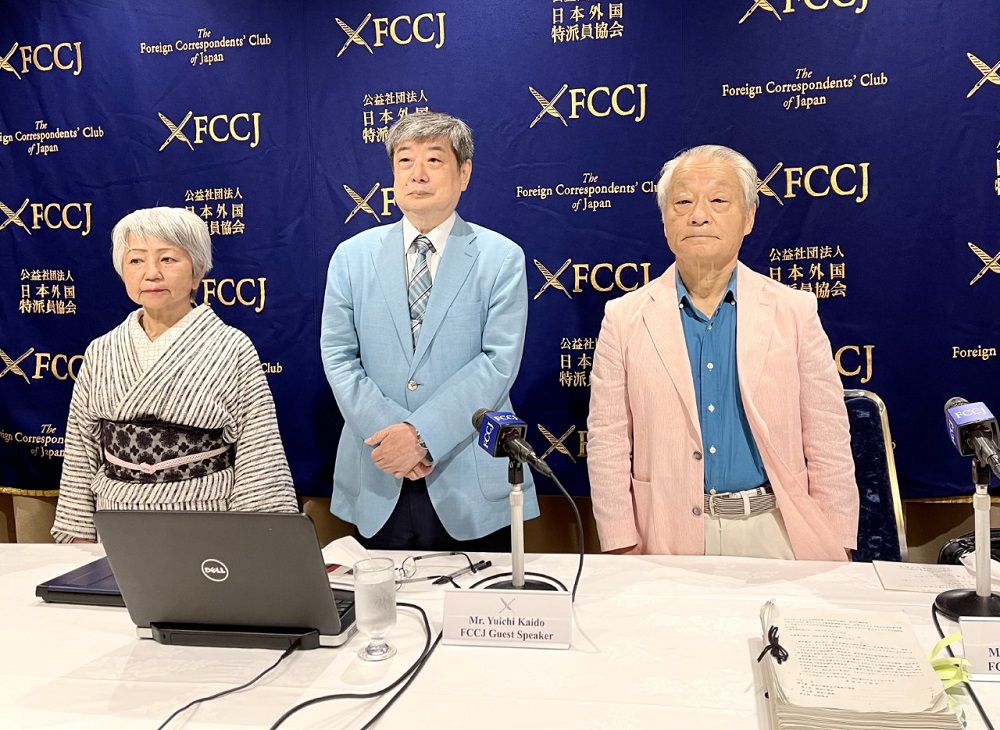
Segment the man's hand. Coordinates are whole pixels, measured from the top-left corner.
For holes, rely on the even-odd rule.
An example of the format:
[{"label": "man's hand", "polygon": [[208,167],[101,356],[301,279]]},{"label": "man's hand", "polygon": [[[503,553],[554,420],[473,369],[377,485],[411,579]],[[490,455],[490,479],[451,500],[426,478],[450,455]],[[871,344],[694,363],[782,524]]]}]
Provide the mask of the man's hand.
[{"label": "man's hand", "polygon": [[380,430],[364,441],[367,444],[375,447],[371,455],[372,460],[379,469],[398,478],[409,477],[409,473],[417,471],[421,460],[427,455],[427,450],[419,446],[416,439],[416,429],[408,423],[399,423]]},{"label": "man's hand", "polygon": [[405,475],[405,479],[414,480],[421,479],[425,477],[433,471],[434,467],[433,463],[427,461],[426,459],[422,459],[409,473]]}]

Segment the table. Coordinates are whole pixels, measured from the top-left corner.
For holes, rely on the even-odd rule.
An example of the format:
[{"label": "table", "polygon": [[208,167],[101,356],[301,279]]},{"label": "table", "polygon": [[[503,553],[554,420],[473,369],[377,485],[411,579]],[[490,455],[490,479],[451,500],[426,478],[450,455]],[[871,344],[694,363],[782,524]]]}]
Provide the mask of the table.
[{"label": "table", "polygon": [[[574,611],[574,642],[570,651],[439,646],[420,676],[378,723],[378,729],[446,728],[704,728],[732,730],[767,727],[766,710],[755,659],[761,644],[760,605],[771,598],[781,606],[847,607],[868,610],[899,610],[908,614],[923,646],[930,650],[938,638],[929,614],[934,595],[884,591],[871,565],[732,558],[588,555]],[[0,545],[0,615],[4,628],[0,683],[0,728],[154,728],[187,701],[244,683],[279,656],[268,650],[173,647],[138,640],[124,608],[47,605],[34,597],[34,585],[102,555],[100,545]],[[390,662],[368,666],[354,656],[363,638],[356,635],[344,648],[296,652],[252,689],[201,705],[170,722],[170,729],[267,728],[290,706],[316,696],[345,691],[368,692],[392,682],[418,655],[425,639],[417,614],[400,608],[399,621],[390,638],[400,651]],[[282,728],[358,728],[376,713],[380,702],[351,700],[319,704],[292,716]],[[528,555],[525,569],[550,574],[570,585],[576,570],[576,555]],[[437,629],[441,623],[443,588],[412,584],[398,598],[423,605]],[[976,683],[976,689],[993,718],[1000,718],[1000,684]],[[964,698],[971,729],[984,727],[973,706]],[[509,568],[509,556],[492,556],[496,573]]]}]

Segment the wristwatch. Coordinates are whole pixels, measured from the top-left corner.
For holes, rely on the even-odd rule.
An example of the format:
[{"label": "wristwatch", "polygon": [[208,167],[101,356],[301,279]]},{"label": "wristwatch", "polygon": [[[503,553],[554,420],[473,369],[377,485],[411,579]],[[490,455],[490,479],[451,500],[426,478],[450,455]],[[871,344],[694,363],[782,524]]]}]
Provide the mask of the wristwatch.
[{"label": "wristwatch", "polygon": [[415,429],[416,442],[418,446],[426,450],[427,450],[427,446],[420,432]]},{"label": "wristwatch", "polygon": [[407,423],[407,424],[414,428],[416,440],[417,445],[427,451],[429,457],[429,451],[427,446],[422,436],[413,424]]}]

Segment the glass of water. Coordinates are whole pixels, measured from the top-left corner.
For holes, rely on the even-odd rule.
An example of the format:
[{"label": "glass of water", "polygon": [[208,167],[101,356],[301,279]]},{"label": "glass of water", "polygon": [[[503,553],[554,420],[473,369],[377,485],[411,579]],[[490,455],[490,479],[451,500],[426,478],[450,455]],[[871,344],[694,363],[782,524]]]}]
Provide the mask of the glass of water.
[{"label": "glass of water", "polygon": [[385,636],[397,622],[395,571],[394,561],[390,558],[376,557],[356,562],[353,568],[356,618],[358,629],[369,637],[370,642],[359,651],[360,658],[367,661],[380,661],[390,658],[396,654],[396,649],[385,642]]}]

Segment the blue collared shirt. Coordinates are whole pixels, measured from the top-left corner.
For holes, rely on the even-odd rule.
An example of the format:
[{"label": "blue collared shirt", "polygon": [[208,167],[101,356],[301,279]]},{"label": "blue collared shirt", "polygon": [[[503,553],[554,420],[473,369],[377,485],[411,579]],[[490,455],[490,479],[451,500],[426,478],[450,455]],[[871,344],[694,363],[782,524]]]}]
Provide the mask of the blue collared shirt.
[{"label": "blue collared shirt", "polygon": [[693,379],[703,445],[705,492],[730,492],[756,488],[767,480],[761,457],[749,427],[739,387],[736,350],[736,273],[734,269],[725,294],[712,316],[707,319],[692,303],[678,272],[676,279],[681,318]]}]

